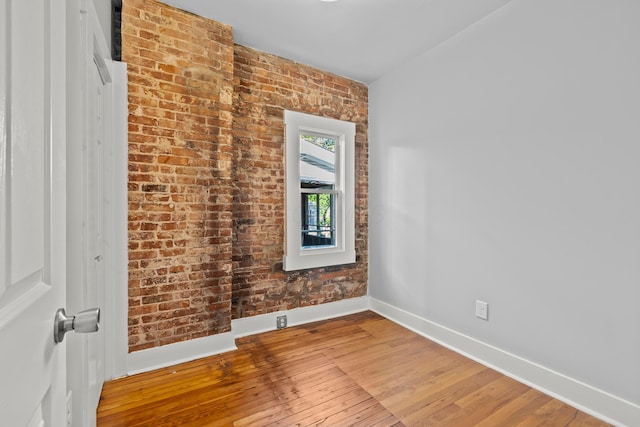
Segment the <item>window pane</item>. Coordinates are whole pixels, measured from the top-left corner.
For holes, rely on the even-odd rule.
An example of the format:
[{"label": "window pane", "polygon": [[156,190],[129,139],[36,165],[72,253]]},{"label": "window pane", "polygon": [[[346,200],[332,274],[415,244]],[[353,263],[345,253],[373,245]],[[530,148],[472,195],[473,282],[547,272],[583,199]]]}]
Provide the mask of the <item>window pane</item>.
[{"label": "window pane", "polygon": [[[300,137],[300,188],[330,190],[335,189],[336,181],[335,159],[336,139],[330,136],[307,134],[302,133]],[[303,249],[309,249],[321,247],[332,247],[336,246],[335,229],[334,194],[320,193],[301,193],[301,219],[302,231],[301,245]]]},{"label": "window pane", "polygon": [[335,194],[319,193],[303,193],[301,196],[301,213],[302,237],[301,242],[302,248],[307,249],[322,247],[332,247],[336,246],[334,216],[335,218]]},{"label": "window pane", "polygon": [[305,134],[300,134],[300,184],[301,188],[324,188],[333,189],[336,182],[335,157],[336,141],[335,137]]}]

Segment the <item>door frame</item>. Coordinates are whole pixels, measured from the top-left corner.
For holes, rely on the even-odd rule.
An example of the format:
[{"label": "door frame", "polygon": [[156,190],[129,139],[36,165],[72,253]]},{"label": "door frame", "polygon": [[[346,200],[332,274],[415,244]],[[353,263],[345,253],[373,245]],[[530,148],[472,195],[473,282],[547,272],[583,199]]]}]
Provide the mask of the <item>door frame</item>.
[{"label": "door frame", "polygon": [[106,320],[108,327],[105,331],[105,380],[121,377],[127,375],[128,337],[128,91],[127,64],[113,60],[112,65],[113,89],[113,117],[112,126],[114,143],[105,166],[105,174],[110,178],[107,183],[111,192],[113,204],[107,213],[110,219],[110,233],[113,243],[109,249],[113,262],[108,271],[106,281],[114,285],[107,287],[105,294],[105,309],[110,317]]},{"label": "door frame", "polygon": [[[66,36],[67,44],[67,196],[67,311],[72,314],[85,308],[87,289],[83,272],[84,253],[82,228],[83,212],[84,153],[83,146],[87,137],[86,131],[88,90],[90,90],[89,67],[97,67],[101,76],[107,83],[104,87],[105,106],[104,115],[106,133],[109,142],[105,144],[103,176],[105,196],[111,203],[105,205],[102,216],[104,220],[104,264],[105,284],[103,305],[101,309],[101,332],[104,338],[104,380],[126,375],[126,361],[128,346],[126,313],[128,304],[127,201],[128,158],[127,139],[127,81],[126,64],[113,61],[92,0],[67,0],[66,6],[67,22]],[[95,409],[86,393],[87,377],[95,374],[88,362],[86,339],[69,339],[67,343],[67,398],[71,405],[74,422],[84,426],[95,425]]]}]

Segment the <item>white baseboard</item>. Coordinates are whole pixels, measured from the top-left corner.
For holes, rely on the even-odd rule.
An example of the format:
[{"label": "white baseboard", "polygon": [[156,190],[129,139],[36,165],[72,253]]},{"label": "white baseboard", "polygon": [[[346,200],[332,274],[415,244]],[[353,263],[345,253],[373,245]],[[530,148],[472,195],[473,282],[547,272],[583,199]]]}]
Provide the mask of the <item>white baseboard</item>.
[{"label": "white baseboard", "polygon": [[370,302],[370,309],[390,320],[469,358],[504,374],[516,380],[607,422],[620,427],[626,426],[630,427],[640,425],[640,406],[635,404],[522,358],[430,321],[417,316],[371,297]]},{"label": "white baseboard", "polygon": [[127,354],[127,374],[132,375],[157,369],[205,357],[238,349],[235,345],[235,336],[230,332],[174,343],[158,347],[142,350]]},{"label": "white baseboard", "polygon": [[369,297],[365,296],[328,303],[310,306],[239,319],[232,320],[231,332],[156,347],[127,354],[127,374],[132,375],[138,373],[145,372],[237,349],[235,345],[235,339],[241,337],[274,330],[276,329],[276,316],[287,315],[288,327],[342,316],[364,311],[369,309]]},{"label": "white baseboard", "polygon": [[294,326],[329,319],[360,312],[365,311],[369,309],[369,296],[351,298],[334,302],[304,307],[244,318],[232,320],[232,331],[236,338],[252,335],[277,329],[276,326],[276,318],[283,315],[287,315],[288,326]]},{"label": "white baseboard", "polygon": [[231,332],[139,351],[127,354],[127,371],[129,375],[152,370],[236,349],[235,338],[276,330],[276,317],[286,315],[289,327],[365,311],[370,309],[390,320],[467,357],[571,405],[604,421],[617,426],[637,426],[640,419],[640,406],[517,356],[368,296],[328,303],[233,320]]}]

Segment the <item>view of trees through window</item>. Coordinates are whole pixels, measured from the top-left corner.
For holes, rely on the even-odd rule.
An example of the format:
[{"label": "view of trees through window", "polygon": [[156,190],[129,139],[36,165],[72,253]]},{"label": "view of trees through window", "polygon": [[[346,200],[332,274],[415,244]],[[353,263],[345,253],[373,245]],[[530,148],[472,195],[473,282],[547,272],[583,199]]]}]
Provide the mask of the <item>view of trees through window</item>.
[{"label": "view of trees through window", "polygon": [[335,138],[320,136],[301,134],[300,139],[306,141],[323,148],[330,151],[335,152],[335,142],[336,142]]},{"label": "view of trees through window", "polygon": [[303,213],[302,223],[303,227],[302,233],[303,247],[334,245],[334,231],[332,222],[333,202],[334,194],[312,194],[306,193],[302,195]]}]

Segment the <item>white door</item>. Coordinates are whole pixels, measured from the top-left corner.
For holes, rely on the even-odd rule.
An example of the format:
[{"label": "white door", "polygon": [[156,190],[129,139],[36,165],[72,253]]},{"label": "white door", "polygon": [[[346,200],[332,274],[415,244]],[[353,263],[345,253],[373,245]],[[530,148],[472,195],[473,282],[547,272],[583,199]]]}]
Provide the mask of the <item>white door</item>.
[{"label": "white door", "polygon": [[54,344],[53,321],[56,310],[65,305],[66,271],[66,190],[65,127],[66,123],[65,90],[65,0],[0,0],[0,382],[0,426],[66,426],[66,343]]}]

